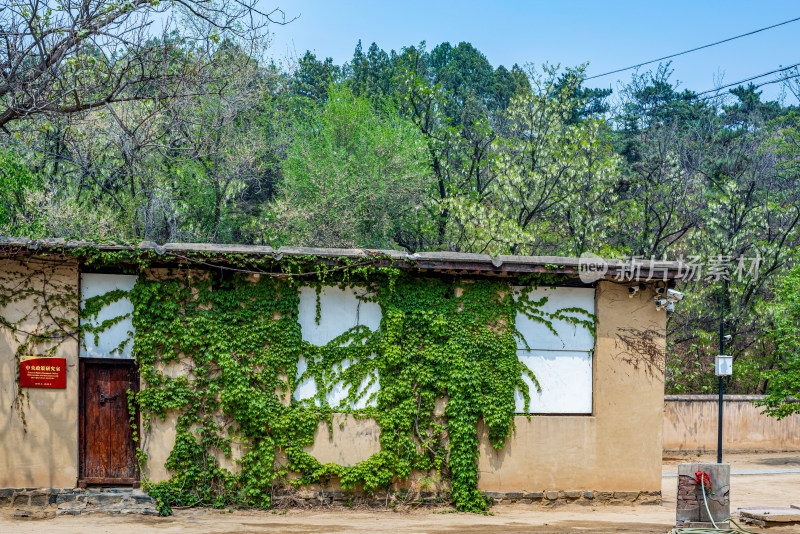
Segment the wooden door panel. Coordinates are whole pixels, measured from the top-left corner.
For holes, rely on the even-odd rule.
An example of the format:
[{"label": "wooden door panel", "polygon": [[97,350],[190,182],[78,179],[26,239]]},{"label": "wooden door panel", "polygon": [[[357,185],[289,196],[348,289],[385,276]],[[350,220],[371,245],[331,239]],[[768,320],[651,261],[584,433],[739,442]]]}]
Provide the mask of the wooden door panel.
[{"label": "wooden door panel", "polygon": [[94,365],[87,365],[85,376],[85,399],[84,403],[85,411],[85,427],[84,438],[85,442],[84,467],[83,476],[91,478],[105,477],[107,460],[106,455],[109,448],[109,433],[110,419],[107,412],[100,403],[100,396],[102,391],[106,386],[108,372],[106,368]]},{"label": "wooden door panel", "polygon": [[105,405],[112,429],[109,435],[109,448],[107,471],[109,478],[135,478],[135,453],[133,445],[127,399],[127,390],[132,387],[131,368],[118,367],[113,370],[109,379],[110,391],[107,396]]},{"label": "wooden door panel", "polygon": [[115,360],[81,359],[81,370],[80,437],[81,468],[80,479],[83,484],[132,484],[137,480],[135,453],[127,401],[127,389],[138,390],[134,364],[129,360]]}]

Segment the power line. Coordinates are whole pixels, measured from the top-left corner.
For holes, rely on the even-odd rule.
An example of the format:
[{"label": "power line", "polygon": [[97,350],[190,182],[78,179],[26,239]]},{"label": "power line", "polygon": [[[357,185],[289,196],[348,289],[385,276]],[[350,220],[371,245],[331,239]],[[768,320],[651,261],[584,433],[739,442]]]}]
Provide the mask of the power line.
[{"label": "power line", "polygon": [[[796,67],[800,66],[800,62],[792,65],[773,70],[762,74],[749,77],[745,79],[727,84],[711,89],[696,93],[694,93],[692,103],[699,103],[708,101],[718,97],[717,92],[723,89],[740,85],[743,83],[757,79],[768,75],[786,71]],[[787,75],[768,81],[756,84],[754,88],[759,88],[763,86],[781,82],[800,77],[800,72],[795,74]],[[663,108],[669,107],[672,103],[664,103],[654,107],[650,111],[656,111]],[[700,98],[703,95],[709,95]]]},{"label": "power line", "polygon": [[766,85],[771,85],[769,84],[784,82],[788,80],[800,77],[800,73],[786,76],[761,83],[755,86],[755,88],[759,88]]},{"label": "power line", "polygon": [[785,21],[752,31],[715,42],[673,54],[634,65],[600,74],[587,77],[585,80],[589,80],[629,70],[653,63],[658,62],[696,51],[711,47],[774,28],[800,20],[800,17]]},{"label": "power line", "polygon": [[[797,73],[788,75],[757,84],[754,88],[758,88],[767,85],[784,82],[791,79],[800,78],[800,73]],[[718,97],[720,95],[711,94],[710,95],[690,101],[690,103],[703,103]],[[652,113],[671,106],[671,102],[666,102],[649,109],[647,113]],[[721,89],[729,87],[740,83],[742,82],[737,82],[734,84],[730,84],[713,89],[704,91],[694,96],[715,92]],[[792,67],[788,67],[785,69],[781,69],[771,72],[778,72],[781,70],[786,70]],[[749,79],[754,79],[762,76],[757,76]]]},{"label": "power line", "polygon": [[789,75],[778,78],[771,80],[755,85],[756,89],[766,85],[777,83],[786,82],[786,81],[800,77],[800,72],[795,74]]},{"label": "power line", "polygon": [[[800,73],[785,76],[757,84],[756,84],[754,88],[757,89],[764,86],[772,84],[784,82],[788,80],[800,77]],[[714,94],[697,99],[697,102],[705,102],[713,99],[719,96],[719,95]],[[710,90],[697,94],[700,94],[717,91],[722,88]]]},{"label": "power line", "polygon": [[[754,76],[735,82],[723,85],[716,88],[696,93],[695,96],[698,96],[718,91],[726,88],[740,85],[746,82],[761,78],[768,75],[786,71],[796,67],[800,66],[800,62],[786,67],[777,69],[758,75]],[[772,83],[789,78],[784,77],[785,78],[779,78],[768,83]],[[756,86],[766,85],[767,83]]]}]

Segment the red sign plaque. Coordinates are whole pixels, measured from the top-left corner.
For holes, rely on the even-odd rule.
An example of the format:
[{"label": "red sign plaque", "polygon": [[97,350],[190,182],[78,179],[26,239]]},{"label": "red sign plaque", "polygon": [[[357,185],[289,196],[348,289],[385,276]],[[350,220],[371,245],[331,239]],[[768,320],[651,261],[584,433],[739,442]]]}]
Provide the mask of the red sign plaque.
[{"label": "red sign plaque", "polygon": [[66,358],[31,358],[20,362],[20,387],[50,388],[55,389],[62,389],[66,388]]}]

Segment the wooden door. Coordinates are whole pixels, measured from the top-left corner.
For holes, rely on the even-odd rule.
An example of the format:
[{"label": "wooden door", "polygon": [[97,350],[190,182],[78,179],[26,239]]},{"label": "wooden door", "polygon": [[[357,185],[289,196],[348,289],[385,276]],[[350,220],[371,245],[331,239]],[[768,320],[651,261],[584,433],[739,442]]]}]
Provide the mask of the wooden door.
[{"label": "wooden door", "polygon": [[138,382],[134,362],[130,360],[80,358],[80,407],[79,418],[80,464],[79,485],[96,484],[135,485],[138,481],[133,437],[128,407],[127,390],[138,390]]}]

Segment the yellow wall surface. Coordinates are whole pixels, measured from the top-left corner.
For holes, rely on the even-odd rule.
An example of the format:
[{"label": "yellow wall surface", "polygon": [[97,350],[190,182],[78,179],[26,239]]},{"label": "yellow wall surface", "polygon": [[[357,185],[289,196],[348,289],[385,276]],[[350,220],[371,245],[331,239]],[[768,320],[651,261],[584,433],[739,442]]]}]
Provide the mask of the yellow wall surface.
[{"label": "yellow wall surface", "polygon": [[[800,451],[800,415],[792,415],[780,420],[761,413],[764,408],[755,406],[754,402],[763,398],[762,396],[726,395],[723,406],[723,450]],[[718,416],[718,397],[714,395],[676,395],[666,397],[664,409],[664,450],[681,450],[685,451],[708,450],[717,450]]]},{"label": "yellow wall surface", "polygon": [[[20,412],[13,408],[17,391],[18,364],[15,357],[18,346],[28,338],[24,333],[13,334],[8,328],[0,328],[0,487],[11,488],[35,487],[64,488],[74,487],[77,481],[78,375],[78,341],[69,337],[59,346],[53,356],[67,359],[67,389],[22,388],[23,397]],[[65,287],[74,295],[78,295],[78,269],[76,260],[68,260],[63,263],[53,262],[52,258],[45,261],[30,259],[22,263],[12,260],[0,260],[0,281],[6,290],[26,284],[35,289]],[[24,318],[18,328],[32,332],[37,329],[39,306],[35,305],[35,297],[24,301],[10,303],[0,309],[0,315],[12,323]],[[77,323],[77,310],[58,308],[54,298],[47,302],[55,316],[67,317]]]},{"label": "yellow wall surface", "polygon": [[[656,310],[651,290],[640,291],[633,298],[629,297],[627,287],[609,282],[600,282],[596,294],[597,335],[593,364],[593,412],[591,416],[516,416],[516,432],[501,450],[494,450],[486,439],[482,440],[479,464],[479,489],[498,492],[534,492],[551,490],[642,491],[660,491],[661,479],[663,388],[663,357],[665,349],[665,312]],[[643,339],[652,335],[653,349],[661,355],[654,358],[638,353],[624,341],[629,337]]]}]

